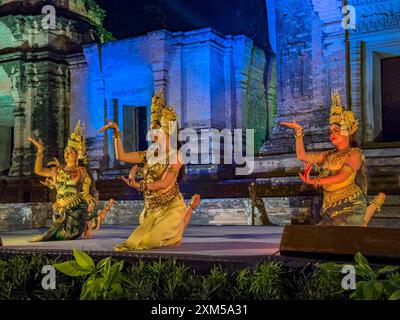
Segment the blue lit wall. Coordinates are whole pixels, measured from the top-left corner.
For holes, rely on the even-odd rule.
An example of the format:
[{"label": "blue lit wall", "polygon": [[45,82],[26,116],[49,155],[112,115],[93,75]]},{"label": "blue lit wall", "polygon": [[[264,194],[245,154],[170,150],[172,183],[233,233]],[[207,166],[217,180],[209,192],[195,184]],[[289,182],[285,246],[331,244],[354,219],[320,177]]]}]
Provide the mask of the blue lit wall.
[{"label": "blue lit wall", "polygon": [[[107,43],[100,48],[96,45],[86,46],[84,51],[88,69],[78,72],[79,76],[74,76],[81,81],[78,88],[74,87],[79,92],[74,92],[75,100],[80,99],[88,104],[81,111],[71,112],[71,122],[74,123],[73,118],[82,119],[87,124],[87,135],[91,137],[96,135],[97,129],[104,125],[105,118],[110,118],[117,121],[123,131],[123,105],[136,106],[144,106],[149,107],[151,104],[151,98],[154,92],[154,83],[152,71],[148,53],[149,49],[144,42],[136,38]],[[105,114],[104,109],[104,104],[107,103],[107,109],[111,111],[114,99],[118,100],[118,119],[114,119],[112,114]]]},{"label": "blue lit wall", "polygon": [[174,33],[163,30],[149,33],[143,36],[106,43],[101,46],[89,45],[84,48],[85,68],[71,68],[72,101],[71,114],[71,123],[81,118],[87,125],[87,137],[95,137],[97,129],[104,125],[105,117],[117,121],[121,130],[124,130],[123,117],[124,106],[147,107],[147,126],[149,125],[151,100],[155,90],[162,90],[167,104],[173,106],[178,115],[180,128],[214,128],[219,129],[232,128],[255,129],[258,147],[262,143],[266,136],[267,116],[266,92],[264,85],[264,76],[266,61],[265,51],[255,47],[252,40],[242,35],[232,36],[224,36],[209,28],[205,28],[188,32],[178,32]]}]

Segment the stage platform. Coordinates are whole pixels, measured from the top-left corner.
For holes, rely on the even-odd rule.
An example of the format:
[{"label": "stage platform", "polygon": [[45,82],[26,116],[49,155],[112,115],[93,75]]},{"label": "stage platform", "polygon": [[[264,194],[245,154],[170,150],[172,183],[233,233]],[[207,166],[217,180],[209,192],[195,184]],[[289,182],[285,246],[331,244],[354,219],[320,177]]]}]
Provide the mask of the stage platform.
[{"label": "stage platform", "polygon": [[[388,246],[384,237],[389,231],[397,234],[397,230],[391,230],[372,228],[339,228],[332,227],[316,228],[312,226],[297,226],[290,227],[292,234],[292,241],[288,243],[287,232],[283,242],[287,251],[294,246],[300,247],[290,254],[281,255],[279,251],[284,227],[252,226],[188,226],[181,247],[166,247],[144,251],[117,252],[112,249],[117,245],[127,239],[136,226],[116,226],[104,225],[100,231],[95,231],[93,239],[68,241],[29,243],[30,238],[45,232],[46,229],[9,232],[0,234],[4,245],[0,249],[0,258],[18,255],[26,255],[36,253],[41,253],[53,257],[63,256],[71,257],[74,248],[87,252],[95,259],[100,259],[111,256],[116,259],[122,259],[130,263],[137,263],[140,259],[148,262],[163,259],[175,259],[190,265],[199,272],[207,272],[213,265],[220,265],[226,269],[234,271],[248,267],[255,268],[261,263],[272,260],[284,263],[287,268],[304,269],[316,262],[332,261],[341,262],[354,262],[354,254],[364,247],[370,249],[375,246],[375,251],[384,253]],[[387,259],[381,259],[378,254],[371,261],[379,264],[387,261]],[[353,240],[351,252],[346,252],[349,242]],[[393,259],[394,255],[389,261],[398,265],[398,259]],[[396,241],[392,236],[391,245],[399,245]],[[334,249],[347,254],[334,254]],[[336,242],[342,243],[344,247],[339,248]],[[303,251],[308,242],[308,246],[306,255]],[[353,239],[354,234],[358,234],[357,239]],[[313,244],[309,241],[319,242]],[[318,234],[320,238],[314,238]]]},{"label": "stage platform", "polygon": [[126,240],[136,226],[108,226],[104,225],[100,231],[95,231],[93,239],[68,241],[33,243],[28,242],[33,236],[43,233],[47,229],[19,231],[0,234],[4,247],[0,247],[0,257],[18,254],[42,253],[53,256],[64,255],[71,255],[72,249],[76,248],[88,252],[94,257],[99,258],[112,255],[116,258],[120,258],[134,262],[139,259],[148,260],[153,260],[161,258],[173,258],[190,264],[197,269],[206,269],[212,265],[219,264],[230,269],[239,269],[245,267],[254,267],[263,262],[279,256],[279,246],[283,231],[283,227],[251,226],[189,226],[185,233],[182,245],[178,247],[167,247],[145,251],[119,252],[113,251],[114,246]]}]

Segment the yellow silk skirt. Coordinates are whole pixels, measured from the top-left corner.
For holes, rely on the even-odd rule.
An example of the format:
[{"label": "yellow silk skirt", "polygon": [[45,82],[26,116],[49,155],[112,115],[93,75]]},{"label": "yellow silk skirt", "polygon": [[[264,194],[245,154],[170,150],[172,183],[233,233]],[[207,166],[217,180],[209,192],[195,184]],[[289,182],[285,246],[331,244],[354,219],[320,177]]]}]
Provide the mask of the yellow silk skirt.
[{"label": "yellow silk skirt", "polygon": [[140,225],[135,229],[127,240],[113,248],[117,251],[127,251],[144,250],[167,246],[178,245],[182,242],[183,233],[185,229],[184,220],[186,210],[186,206],[182,195],[180,193],[170,202],[153,209],[144,208],[140,216]]}]

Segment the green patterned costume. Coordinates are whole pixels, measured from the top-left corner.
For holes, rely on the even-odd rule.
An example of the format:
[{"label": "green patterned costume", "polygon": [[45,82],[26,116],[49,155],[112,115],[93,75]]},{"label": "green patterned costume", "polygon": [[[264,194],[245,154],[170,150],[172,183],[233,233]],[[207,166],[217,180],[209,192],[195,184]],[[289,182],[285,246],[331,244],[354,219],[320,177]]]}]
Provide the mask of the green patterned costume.
[{"label": "green patterned costume", "polygon": [[[323,161],[320,170],[319,178],[323,178],[335,175],[341,170],[347,171],[352,174],[344,181],[340,183],[324,186],[324,191],[323,206],[321,210],[322,221],[318,225],[345,226],[361,226],[367,209],[367,193],[365,167],[364,163],[365,161],[361,150],[357,148],[350,148],[343,151],[331,150],[327,152],[323,155]],[[354,152],[360,152],[362,156],[362,164],[360,169],[355,171],[349,166],[345,164],[347,158],[351,156]]]},{"label": "green patterned costume", "polygon": [[52,168],[52,177],[46,180],[46,185],[57,191],[57,198],[52,208],[54,223],[46,233],[38,237],[34,238],[33,242],[46,241],[74,240],[80,237],[84,233],[87,221],[90,220],[96,221],[97,214],[88,214],[88,204],[94,200],[90,194],[91,178],[84,167],[78,166],[73,169],[68,171],[60,167]]}]

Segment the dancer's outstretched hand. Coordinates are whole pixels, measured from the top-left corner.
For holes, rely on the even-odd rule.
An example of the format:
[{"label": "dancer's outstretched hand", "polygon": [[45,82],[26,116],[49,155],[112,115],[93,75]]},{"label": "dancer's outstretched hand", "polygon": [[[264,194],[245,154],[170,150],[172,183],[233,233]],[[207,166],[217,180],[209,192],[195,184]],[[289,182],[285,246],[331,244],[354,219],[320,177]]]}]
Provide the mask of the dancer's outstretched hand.
[{"label": "dancer's outstretched hand", "polygon": [[107,124],[98,130],[99,133],[106,131],[108,129],[113,129],[115,131],[119,131],[119,129],[118,124],[117,124],[114,122],[108,119],[106,119]]},{"label": "dancer's outstretched hand", "polygon": [[88,210],[87,208],[88,213],[92,213],[94,211],[96,204],[93,200],[88,206]]},{"label": "dancer's outstretched hand", "polygon": [[40,139],[38,140],[36,140],[30,136],[29,135],[28,140],[32,143],[40,150],[42,150],[44,148],[44,144],[43,143]]},{"label": "dancer's outstretched hand", "polygon": [[299,124],[294,120],[293,122],[280,122],[279,124],[282,126],[286,126],[296,131],[302,130],[302,126]]},{"label": "dancer's outstretched hand", "polygon": [[138,166],[136,164],[131,170],[129,174],[128,178],[121,176],[121,179],[129,186],[136,189],[140,187],[139,183],[136,182],[135,177],[138,170]]},{"label": "dancer's outstretched hand", "polygon": [[314,179],[311,179],[310,177],[310,173],[312,169],[313,166],[312,163],[308,163],[308,162],[304,164],[304,173],[303,175],[300,171],[299,174],[299,175],[302,181],[308,184],[314,184]]},{"label": "dancer's outstretched hand", "polygon": [[133,181],[128,178],[124,176],[121,176],[121,178],[126,184],[132,188],[135,188],[134,183]]},{"label": "dancer's outstretched hand", "polygon": [[134,165],[130,171],[128,179],[136,181],[135,180],[135,178],[138,170],[138,166],[136,164],[135,167]]},{"label": "dancer's outstretched hand", "polygon": [[61,165],[60,161],[56,158],[54,156],[53,161],[50,161],[47,165],[48,167],[52,166],[61,167]]}]

